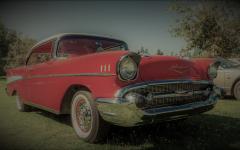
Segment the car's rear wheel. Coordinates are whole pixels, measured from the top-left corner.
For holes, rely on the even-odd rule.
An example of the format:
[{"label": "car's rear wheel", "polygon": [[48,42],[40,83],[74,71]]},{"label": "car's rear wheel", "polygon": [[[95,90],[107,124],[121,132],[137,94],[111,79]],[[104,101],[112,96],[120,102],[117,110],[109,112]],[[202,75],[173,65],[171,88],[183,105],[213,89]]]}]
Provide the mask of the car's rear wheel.
[{"label": "car's rear wheel", "polygon": [[71,115],[72,125],[76,133],[79,138],[85,140],[85,141],[93,143],[101,141],[107,134],[108,128],[108,126],[106,122],[100,116],[90,92],[86,91],[79,91],[74,94],[74,95],[72,99],[71,110]]},{"label": "car's rear wheel", "polygon": [[236,100],[240,100],[240,81],[238,81],[234,86],[234,88],[233,93]]},{"label": "car's rear wheel", "polygon": [[16,105],[18,110],[22,112],[27,112],[31,110],[30,106],[27,105],[22,102],[21,98],[17,93],[16,96]]}]

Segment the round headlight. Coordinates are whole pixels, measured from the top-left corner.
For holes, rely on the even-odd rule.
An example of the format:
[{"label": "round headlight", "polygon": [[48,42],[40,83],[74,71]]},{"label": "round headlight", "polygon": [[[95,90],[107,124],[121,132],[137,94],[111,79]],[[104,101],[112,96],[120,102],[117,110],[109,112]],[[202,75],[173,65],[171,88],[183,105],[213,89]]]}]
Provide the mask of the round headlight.
[{"label": "round headlight", "polygon": [[134,60],[130,57],[128,56],[126,56],[122,58],[119,63],[118,67],[118,71],[120,78],[120,79],[125,80],[132,80],[136,77],[137,71],[137,65]]},{"label": "round headlight", "polygon": [[208,71],[208,75],[210,79],[213,79],[217,77],[217,68],[219,68],[215,65],[210,65]]}]

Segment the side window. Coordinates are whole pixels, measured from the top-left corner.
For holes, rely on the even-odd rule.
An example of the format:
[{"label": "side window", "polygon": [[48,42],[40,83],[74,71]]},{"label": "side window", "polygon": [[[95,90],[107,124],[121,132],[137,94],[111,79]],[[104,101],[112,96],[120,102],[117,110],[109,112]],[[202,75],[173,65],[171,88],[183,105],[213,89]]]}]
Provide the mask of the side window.
[{"label": "side window", "polygon": [[39,46],[34,49],[33,50],[31,54],[28,59],[27,65],[33,65],[45,62],[50,60],[51,59],[51,55],[53,44],[53,42],[51,41],[46,43],[45,43]]}]

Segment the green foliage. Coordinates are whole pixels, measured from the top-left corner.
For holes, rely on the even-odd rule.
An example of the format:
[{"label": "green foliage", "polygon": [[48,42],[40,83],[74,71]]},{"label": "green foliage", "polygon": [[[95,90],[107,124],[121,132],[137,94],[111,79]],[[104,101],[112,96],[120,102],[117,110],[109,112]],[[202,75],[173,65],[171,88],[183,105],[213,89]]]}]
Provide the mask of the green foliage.
[{"label": "green foliage", "polygon": [[216,56],[229,57],[236,54],[240,54],[240,14],[238,9],[240,5],[236,2],[206,1],[201,2],[195,2],[196,5],[182,4],[176,4],[171,7],[172,10],[176,12],[181,16],[181,20],[177,20],[177,24],[171,30],[174,36],[182,37],[186,40],[187,44],[186,48],[182,49],[182,52],[186,52],[195,49],[200,49],[204,53],[210,56]]},{"label": "green foliage", "polygon": [[1,21],[0,22],[0,65],[0,75],[4,75],[5,73],[5,69],[12,67],[16,67],[22,65],[25,58],[27,52],[30,48],[36,42],[33,39],[25,37],[13,30],[11,30],[5,27]]},{"label": "green foliage", "polygon": [[145,48],[142,46],[141,45],[140,51],[139,49],[137,53],[147,55],[149,55],[149,50]]},{"label": "green foliage", "polygon": [[[138,54],[149,55],[150,55],[149,50],[150,49],[144,48],[142,45],[141,47],[137,52]],[[164,55],[163,51],[162,51],[159,49],[157,49],[157,51],[156,55]]]},{"label": "green foliage", "polygon": [[175,56],[174,52],[172,51],[170,54],[170,56]]},{"label": "green foliage", "polygon": [[26,58],[26,56],[28,52],[31,48],[36,42],[36,41],[30,38],[22,36],[23,35],[18,34],[18,39],[10,44],[8,54],[6,58],[6,62],[5,69],[16,67],[20,66],[25,64]]},{"label": "green foliage", "polygon": [[159,49],[157,49],[157,55],[164,55],[163,51],[162,51]]},{"label": "green foliage", "polygon": [[15,32],[11,30],[8,30],[2,23],[1,21],[0,23],[0,59],[1,57],[0,62],[0,75],[3,75],[4,73],[4,69],[3,69],[6,63],[6,57],[8,53],[9,49],[9,47],[11,43],[12,42],[16,40]]}]

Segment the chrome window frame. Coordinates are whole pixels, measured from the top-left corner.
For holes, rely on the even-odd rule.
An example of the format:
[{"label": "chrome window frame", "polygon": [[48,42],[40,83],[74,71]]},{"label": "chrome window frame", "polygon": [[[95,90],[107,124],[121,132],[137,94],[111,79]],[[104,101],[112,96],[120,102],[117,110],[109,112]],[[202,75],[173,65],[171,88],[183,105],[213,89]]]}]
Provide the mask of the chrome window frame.
[{"label": "chrome window frame", "polygon": [[123,51],[127,51],[129,50],[128,45],[127,43],[121,40],[114,39],[112,38],[97,36],[88,35],[74,34],[69,34],[67,35],[59,36],[56,41],[54,48],[53,54],[53,58],[57,59],[58,58],[64,58],[62,57],[57,55],[60,41],[64,38],[67,37],[76,36],[80,37],[95,38],[100,39],[104,39],[112,41],[116,41],[124,43],[126,47],[126,50]]},{"label": "chrome window frame", "polygon": [[[48,40],[40,44],[37,44],[31,48],[26,57],[25,66],[32,66],[32,65],[28,65],[28,62],[35,49],[49,42],[50,42],[54,43],[52,45],[52,49],[50,53],[50,55],[51,57],[49,58],[53,59],[54,57],[53,53],[54,55],[54,53],[57,39],[55,38]],[[34,65],[41,64],[39,63],[35,64],[32,64]]]}]

